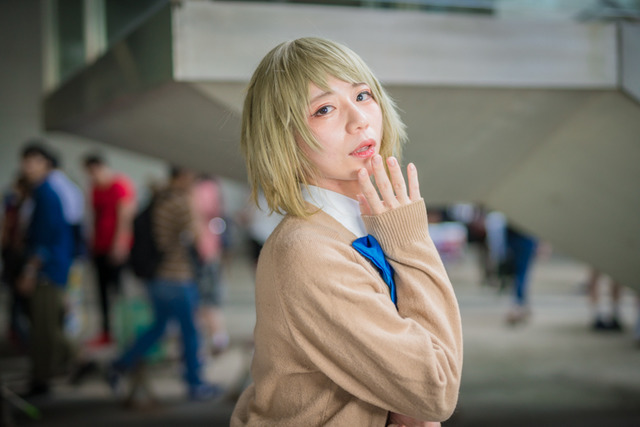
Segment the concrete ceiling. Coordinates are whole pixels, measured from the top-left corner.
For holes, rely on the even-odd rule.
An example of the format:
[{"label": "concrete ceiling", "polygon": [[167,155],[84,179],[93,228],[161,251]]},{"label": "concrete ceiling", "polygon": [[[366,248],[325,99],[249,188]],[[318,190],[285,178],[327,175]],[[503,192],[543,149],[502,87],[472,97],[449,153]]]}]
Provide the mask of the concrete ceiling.
[{"label": "concrete ceiling", "polygon": [[186,166],[198,171],[214,173],[241,181],[246,181],[246,174],[238,143],[240,124],[240,113],[215,99],[209,97],[189,84],[170,82],[138,95],[106,105],[91,114],[66,124],[63,130],[117,146],[153,156],[177,165]]}]

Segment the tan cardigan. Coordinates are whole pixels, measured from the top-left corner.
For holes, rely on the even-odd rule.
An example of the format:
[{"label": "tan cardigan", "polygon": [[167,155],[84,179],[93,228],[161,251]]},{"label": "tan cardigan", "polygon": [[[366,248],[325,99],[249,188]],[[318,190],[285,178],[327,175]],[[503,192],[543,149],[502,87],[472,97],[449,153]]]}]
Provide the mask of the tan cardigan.
[{"label": "tan cardigan", "polygon": [[363,217],[368,232],[377,238],[395,272],[398,310],[391,301],[388,288],[375,268],[350,245],[355,236],[322,210],[305,220],[287,215],[266,243],[260,256],[256,281],[256,302],[255,353],[252,366],[253,383],[240,397],[232,417],[231,426],[385,426],[389,410],[426,421],[440,421],[449,418],[457,403],[462,364],[462,334],[459,310],[452,286],[428,232],[426,210],[423,200],[377,216]]}]

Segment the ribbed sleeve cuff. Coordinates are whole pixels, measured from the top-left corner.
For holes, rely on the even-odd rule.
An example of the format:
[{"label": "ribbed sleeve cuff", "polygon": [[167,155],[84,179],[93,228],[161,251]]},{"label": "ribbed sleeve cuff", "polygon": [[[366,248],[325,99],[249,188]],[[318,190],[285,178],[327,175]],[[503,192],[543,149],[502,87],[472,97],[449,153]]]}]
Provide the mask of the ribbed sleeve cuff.
[{"label": "ribbed sleeve cuff", "polygon": [[408,205],[395,209],[391,210],[379,215],[369,216],[362,216],[363,220],[368,232],[374,236],[380,243],[383,248],[398,247],[403,247],[409,242],[425,240],[428,236],[428,224],[426,208],[423,198]]}]

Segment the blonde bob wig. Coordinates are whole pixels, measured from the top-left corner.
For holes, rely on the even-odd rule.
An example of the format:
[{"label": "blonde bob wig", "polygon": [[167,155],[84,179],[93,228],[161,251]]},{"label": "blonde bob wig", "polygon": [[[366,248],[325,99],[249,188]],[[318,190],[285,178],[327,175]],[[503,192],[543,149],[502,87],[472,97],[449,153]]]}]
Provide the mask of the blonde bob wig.
[{"label": "blonde bob wig", "polygon": [[257,203],[259,191],[263,191],[269,210],[305,218],[311,214],[301,194],[301,185],[311,185],[318,172],[297,143],[297,138],[316,151],[322,149],[307,126],[310,82],[324,90],[329,90],[327,79],[331,76],[349,83],[365,83],[370,87],[373,97],[382,109],[383,125],[380,153],[384,158],[394,155],[400,159],[402,143],[406,140],[405,128],[394,104],[371,71],[358,55],[343,45],[325,39],[308,37],[282,43],[270,51],[261,61],[254,73],[248,87],[243,110],[241,137],[241,147],[246,162],[253,200]]}]

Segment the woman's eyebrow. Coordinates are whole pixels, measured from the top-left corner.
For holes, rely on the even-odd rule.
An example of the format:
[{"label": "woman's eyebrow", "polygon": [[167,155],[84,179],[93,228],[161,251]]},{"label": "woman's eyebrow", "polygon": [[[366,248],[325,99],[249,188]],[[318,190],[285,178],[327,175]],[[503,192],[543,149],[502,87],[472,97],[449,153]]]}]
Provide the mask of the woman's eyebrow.
[{"label": "woman's eyebrow", "polygon": [[[320,93],[309,100],[310,104],[315,102],[319,99],[329,95],[332,95],[334,92],[330,90]],[[367,83],[363,82],[355,82],[357,83],[352,83],[352,88],[356,88],[362,86],[368,86]]]},{"label": "woman's eyebrow", "polygon": [[335,92],[331,91],[325,91],[315,96],[309,100],[309,104],[311,104],[315,102],[319,99],[332,94]]}]

